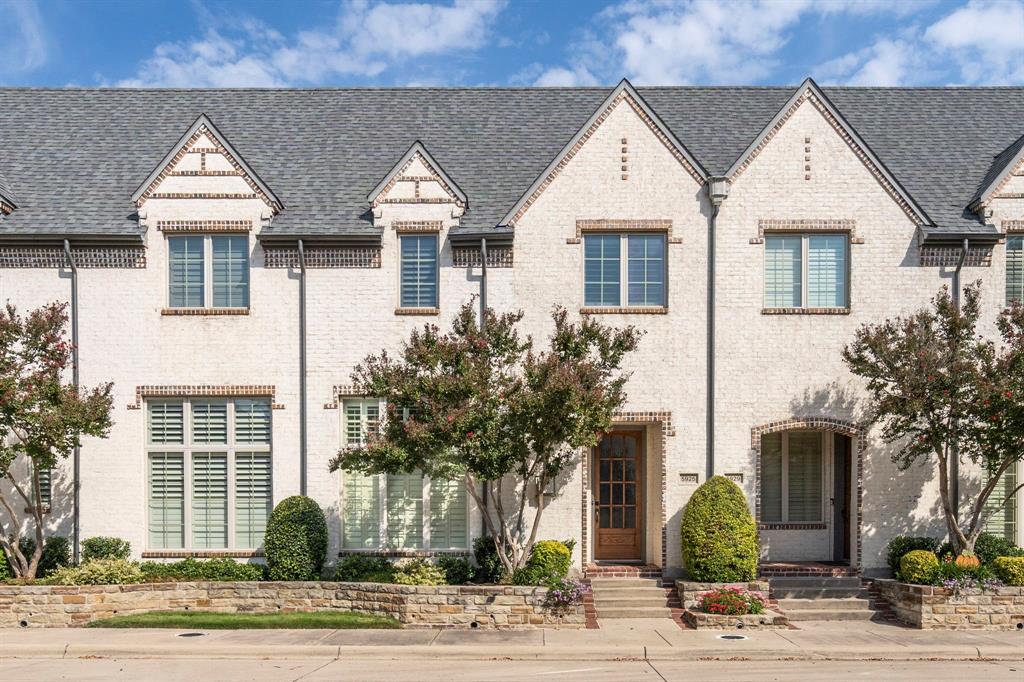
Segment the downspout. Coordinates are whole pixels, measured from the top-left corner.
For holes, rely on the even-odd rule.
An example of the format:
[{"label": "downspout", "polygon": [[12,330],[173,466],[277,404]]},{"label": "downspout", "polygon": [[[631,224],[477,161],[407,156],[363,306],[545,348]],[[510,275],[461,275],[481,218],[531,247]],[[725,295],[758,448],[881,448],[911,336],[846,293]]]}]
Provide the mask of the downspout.
[{"label": "downspout", "polygon": [[307,392],[306,388],[307,372],[306,339],[306,267],[304,245],[303,239],[299,239],[297,243],[300,274],[299,283],[299,382],[300,402],[299,406],[300,426],[300,494],[304,496],[307,494]]},{"label": "downspout", "polygon": [[[950,462],[950,494],[954,515],[959,519],[960,500],[959,491],[959,443],[957,439],[952,445],[952,456]],[[964,237],[961,251],[953,277],[953,298],[958,314],[961,310],[961,270],[967,258],[969,247],[969,238]]]},{"label": "downspout", "polygon": [[[486,238],[481,238],[481,244],[480,248],[481,260],[480,301],[480,328],[483,329],[487,305],[487,247]],[[482,489],[481,530],[481,537],[487,536],[487,524],[484,516],[488,513],[488,486],[484,484]]]},{"label": "downspout", "polygon": [[[78,293],[77,268],[71,252],[69,240],[65,239],[63,243],[65,255],[69,264],[71,275],[71,329],[73,384],[77,392],[80,385],[79,364],[79,336]],[[79,563],[80,544],[80,445],[75,446],[73,453],[73,559],[75,564]]]},{"label": "downspout", "polygon": [[723,177],[712,177],[708,179],[707,190],[712,209],[708,220],[707,275],[707,333],[706,344],[707,354],[706,359],[707,369],[706,392],[706,480],[714,476],[715,468],[715,425],[716,357],[715,348],[716,330],[715,326],[716,320],[715,312],[716,294],[715,284],[716,278],[716,224],[721,204],[727,198],[729,190],[728,178]]}]

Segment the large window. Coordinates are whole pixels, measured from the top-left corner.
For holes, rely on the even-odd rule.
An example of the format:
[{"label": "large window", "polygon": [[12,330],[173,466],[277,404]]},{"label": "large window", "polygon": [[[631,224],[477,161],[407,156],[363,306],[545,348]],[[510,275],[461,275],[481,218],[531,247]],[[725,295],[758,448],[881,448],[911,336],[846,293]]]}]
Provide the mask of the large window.
[{"label": "large window", "polygon": [[261,545],[272,502],[271,414],[269,401],[260,399],[193,399],[147,402],[148,537],[150,549],[255,549]]},{"label": "large window", "polygon": [[[1017,520],[1017,495],[1009,496],[1018,484],[1016,465],[1014,464],[1000,477],[999,481],[984,506],[983,513],[987,519],[984,531],[1016,542]],[[1002,503],[1009,498],[1005,505]]]},{"label": "large window", "polygon": [[[366,475],[358,472],[346,471],[343,475],[343,548],[348,549],[442,550],[447,549],[466,549],[468,545],[466,492],[462,481],[432,480],[418,473]],[[379,427],[380,409],[379,400],[344,400],[342,433],[344,447],[356,447],[364,444]]]},{"label": "large window", "polygon": [[786,234],[769,236],[765,240],[764,283],[764,307],[769,308],[846,308],[849,304],[848,293],[849,265],[847,236],[843,234]]},{"label": "large window", "polygon": [[168,303],[170,308],[247,308],[249,304],[249,280],[248,237],[243,235],[203,236],[202,235],[168,237],[169,267],[169,294]]},{"label": "large window", "polygon": [[438,269],[437,265],[438,255],[438,236],[434,234],[400,234],[400,254],[401,258],[400,273],[401,284],[400,303],[402,308],[436,308],[438,304]]},{"label": "large window", "polygon": [[589,234],[584,236],[584,305],[591,307],[661,307],[666,306],[666,239],[664,234]]},{"label": "large window", "polygon": [[1015,300],[1024,302],[1024,235],[1020,236],[1012,236],[1007,239],[1006,282],[1006,304],[1008,305]]},{"label": "large window", "polygon": [[825,436],[824,432],[806,431],[789,431],[762,436],[761,459],[761,521],[771,523],[815,523],[823,521],[824,454]]}]

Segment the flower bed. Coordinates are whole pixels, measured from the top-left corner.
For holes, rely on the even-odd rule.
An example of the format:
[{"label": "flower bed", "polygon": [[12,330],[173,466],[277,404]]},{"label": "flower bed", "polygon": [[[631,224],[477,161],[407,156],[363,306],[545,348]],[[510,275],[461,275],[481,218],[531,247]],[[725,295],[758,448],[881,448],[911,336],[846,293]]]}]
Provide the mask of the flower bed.
[{"label": "flower bed", "polygon": [[[769,586],[766,581],[757,581],[746,583],[702,583],[687,581],[677,581],[676,586],[684,608],[683,619],[686,624],[694,629],[787,629],[788,621],[784,615],[766,608],[760,613],[736,613],[745,609],[734,608],[741,600],[748,606],[753,599],[767,605]],[[712,598],[706,605],[705,596],[715,593],[724,594],[723,598]],[[707,608],[721,612],[707,612]],[[721,603],[725,608],[715,607]],[[736,598],[728,597],[736,594]]]},{"label": "flower bed", "polygon": [[879,579],[875,581],[882,598],[889,603],[898,619],[905,624],[921,629],[964,630],[1010,630],[1024,628],[1024,587],[960,587],[956,590],[940,586],[907,584],[891,579]]}]

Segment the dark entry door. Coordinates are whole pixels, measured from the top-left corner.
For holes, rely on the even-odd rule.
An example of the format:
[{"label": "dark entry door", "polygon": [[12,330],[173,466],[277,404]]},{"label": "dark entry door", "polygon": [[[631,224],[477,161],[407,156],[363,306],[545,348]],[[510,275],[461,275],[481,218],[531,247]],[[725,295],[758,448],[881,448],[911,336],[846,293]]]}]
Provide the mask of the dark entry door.
[{"label": "dark entry door", "polygon": [[833,543],[833,561],[849,563],[851,556],[850,533],[851,487],[851,439],[844,435],[836,434],[834,444],[834,456],[833,523],[834,534]]},{"label": "dark entry door", "polygon": [[595,511],[597,530],[594,557],[601,560],[640,560],[642,552],[641,541],[642,511],[642,433],[638,431],[618,431],[605,434],[596,450],[596,470]]}]

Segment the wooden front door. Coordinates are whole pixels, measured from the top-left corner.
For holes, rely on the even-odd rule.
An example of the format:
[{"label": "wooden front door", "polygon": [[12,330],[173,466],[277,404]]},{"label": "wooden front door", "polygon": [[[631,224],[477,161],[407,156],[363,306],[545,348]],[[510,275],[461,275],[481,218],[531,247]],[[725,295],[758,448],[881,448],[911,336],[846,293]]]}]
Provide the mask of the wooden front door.
[{"label": "wooden front door", "polygon": [[595,560],[638,560],[642,558],[642,537],[643,489],[642,482],[643,440],[641,431],[618,431],[605,434],[596,449],[595,504],[596,533]]}]

